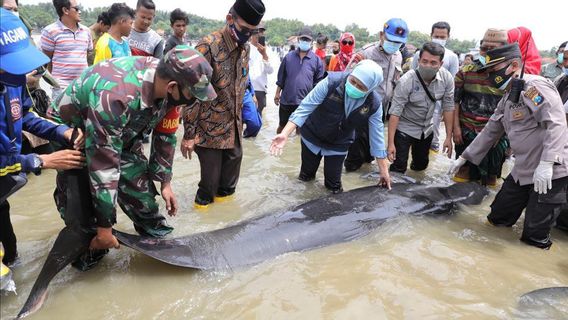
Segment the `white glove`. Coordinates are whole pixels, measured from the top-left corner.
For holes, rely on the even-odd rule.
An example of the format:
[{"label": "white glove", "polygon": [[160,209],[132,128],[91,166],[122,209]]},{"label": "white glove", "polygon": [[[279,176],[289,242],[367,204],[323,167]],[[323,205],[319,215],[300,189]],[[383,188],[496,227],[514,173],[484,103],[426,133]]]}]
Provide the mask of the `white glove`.
[{"label": "white glove", "polygon": [[553,167],[554,163],[546,161],[541,161],[537,167],[533,175],[534,191],[540,194],[546,194],[548,189],[552,189],[552,185]]},{"label": "white glove", "polygon": [[458,171],[467,161],[467,160],[460,156],[455,160],[453,161],[448,172],[449,175],[454,176]]}]

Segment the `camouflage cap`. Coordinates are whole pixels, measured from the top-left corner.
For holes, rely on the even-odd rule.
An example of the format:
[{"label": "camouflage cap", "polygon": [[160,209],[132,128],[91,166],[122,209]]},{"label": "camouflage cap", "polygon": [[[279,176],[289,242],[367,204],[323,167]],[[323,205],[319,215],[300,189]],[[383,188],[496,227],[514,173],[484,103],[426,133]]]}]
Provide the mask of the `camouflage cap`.
[{"label": "camouflage cap", "polygon": [[487,51],[485,58],[486,64],[482,69],[486,69],[502,62],[510,60],[516,58],[522,58],[521,52],[519,46],[517,42],[515,43],[503,46]]},{"label": "camouflage cap", "polygon": [[174,48],[164,55],[163,60],[172,70],[174,73],[179,75],[179,79],[174,79],[183,86],[187,86],[192,95],[202,101],[211,101],[215,99],[217,95],[211,83],[213,69],[201,53],[187,45],[179,45]]}]

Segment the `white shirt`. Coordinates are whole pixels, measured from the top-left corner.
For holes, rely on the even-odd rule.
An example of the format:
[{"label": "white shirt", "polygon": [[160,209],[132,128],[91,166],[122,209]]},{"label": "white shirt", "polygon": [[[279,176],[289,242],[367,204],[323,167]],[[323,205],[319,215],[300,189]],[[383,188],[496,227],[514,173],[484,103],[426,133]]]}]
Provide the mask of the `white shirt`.
[{"label": "white shirt", "polygon": [[267,75],[273,73],[274,70],[270,63],[270,61],[264,60],[261,54],[255,46],[251,45],[250,55],[249,62],[249,74],[253,87],[255,91],[260,91],[267,92]]}]

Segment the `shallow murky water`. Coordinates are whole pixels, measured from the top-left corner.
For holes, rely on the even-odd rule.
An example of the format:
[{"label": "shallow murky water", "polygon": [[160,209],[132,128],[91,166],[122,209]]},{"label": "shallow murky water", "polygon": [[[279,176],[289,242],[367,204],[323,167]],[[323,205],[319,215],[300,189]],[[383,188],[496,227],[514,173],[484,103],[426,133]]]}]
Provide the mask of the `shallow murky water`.
[{"label": "shallow murky water", "polygon": [[[496,191],[480,206],[464,207],[455,215],[436,217],[397,217],[387,222],[371,235],[359,240],[307,252],[287,254],[255,266],[229,272],[201,272],[169,266],[125,248],[114,250],[93,270],[83,273],[69,267],[56,277],[49,289],[50,295],[45,306],[30,319],[426,319],[503,319],[568,318],[568,306],[561,312],[529,311],[518,309],[518,296],[538,288],[568,285],[568,235],[557,230],[552,233],[556,245],[548,252],[520,244],[521,222],[511,229],[500,229],[486,225],[484,220]],[[327,194],[323,185],[323,173],[319,172],[315,183],[302,183],[296,180],[300,162],[299,138],[292,138],[282,158],[269,157],[268,147],[277,125],[277,109],[271,104],[265,111],[263,128],[257,139],[245,141],[242,171],[237,194],[232,201],[215,205],[206,213],[195,211],[192,206],[199,177],[199,163],[196,156],[189,162],[176,153],[173,187],[182,205],[178,217],[168,220],[175,228],[174,237],[220,228],[232,223],[258,215],[278,211]],[[2,319],[14,317],[23,304],[50,248],[63,224],[56,211],[52,198],[54,172],[47,172],[38,177],[31,177],[27,187],[11,198],[12,218],[18,238],[21,264],[14,269],[19,294],[1,296],[0,315]],[[425,174],[409,173],[412,177],[427,183],[450,183],[445,173],[451,160],[436,154]],[[372,164],[355,173],[344,174],[343,181],[346,190],[375,183],[360,176],[376,169]],[[131,223],[123,213],[119,213],[117,229],[134,233]],[[272,101],[272,89],[267,100]]]}]

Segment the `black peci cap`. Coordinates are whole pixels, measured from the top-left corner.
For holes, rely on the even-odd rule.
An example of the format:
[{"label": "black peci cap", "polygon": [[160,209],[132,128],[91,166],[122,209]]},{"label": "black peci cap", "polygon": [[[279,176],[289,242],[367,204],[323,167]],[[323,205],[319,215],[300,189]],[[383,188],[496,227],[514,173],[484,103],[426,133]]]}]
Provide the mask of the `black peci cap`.
[{"label": "black peci cap", "polygon": [[265,7],[262,0],[236,0],[233,6],[233,8],[239,17],[249,24],[255,26],[259,24],[262,19],[265,12]]}]

